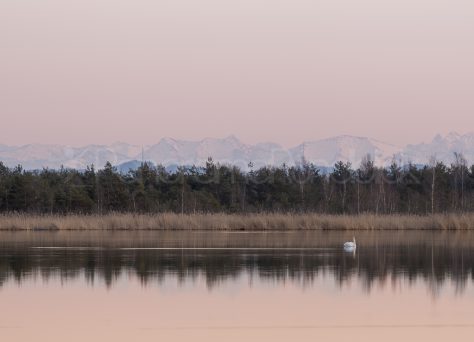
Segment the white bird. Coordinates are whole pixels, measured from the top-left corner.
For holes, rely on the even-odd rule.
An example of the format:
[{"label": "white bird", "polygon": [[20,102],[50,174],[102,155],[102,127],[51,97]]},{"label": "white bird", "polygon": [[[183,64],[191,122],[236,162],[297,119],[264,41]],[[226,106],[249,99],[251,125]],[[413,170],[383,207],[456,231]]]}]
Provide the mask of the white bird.
[{"label": "white bird", "polygon": [[343,246],[345,250],[347,250],[351,251],[356,249],[357,245],[356,246],[356,241],[355,237],[353,237],[353,241],[345,242]]}]

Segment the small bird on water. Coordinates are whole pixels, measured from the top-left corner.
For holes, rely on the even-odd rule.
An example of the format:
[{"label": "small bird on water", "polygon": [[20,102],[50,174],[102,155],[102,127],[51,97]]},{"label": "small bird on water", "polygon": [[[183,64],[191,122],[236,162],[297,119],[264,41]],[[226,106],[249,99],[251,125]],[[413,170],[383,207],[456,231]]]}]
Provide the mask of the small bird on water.
[{"label": "small bird on water", "polygon": [[356,241],[355,237],[353,237],[353,241],[345,242],[343,246],[345,250],[351,251],[356,249],[357,245],[356,246]]}]

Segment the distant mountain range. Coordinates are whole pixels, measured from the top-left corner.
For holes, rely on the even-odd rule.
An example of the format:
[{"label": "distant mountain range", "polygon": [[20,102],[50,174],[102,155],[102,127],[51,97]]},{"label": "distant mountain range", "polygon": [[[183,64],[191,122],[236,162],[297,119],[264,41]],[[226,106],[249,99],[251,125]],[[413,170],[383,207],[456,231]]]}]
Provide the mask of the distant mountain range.
[{"label": "distant mountain range", "polygon": [[236,165],[246,170],[250,162],[256,168],[268,165],[279,166],[283,164],[292,165],[299,163],[304,159],[321,167],[331,167],[338,161],[351,162],[356,168],[368,153],[378,166],[387,165],[394,161],[403,164],[410,162],[417,164],[427,164],[432,156],[446,163],[451,163],[455,152],[462,153],[469,163],[474,162],[474,133],[463,135],[452,133],[445,136],[437,135],[431,142],[401,147],[369,138],[344,135],[326,139],[305,142],[288,150],[275,143],[243,144],[235,135],[221,139],[207,138],[200,141],[188,141],[163,138],[156,144],[149,146],[139,146],[120,142],[109,145],[89,145],[82,147],[75,147],[56,145],[33,144],[21,146],[0,145],[0,161],[11,167],[21,164],[25,169],[39,169],[46,167],[55,169],[61,167],[81,169],[92,164],[99,168],[109,161],[123,171],[138,167],[142,159],[174,169],[177,165],[204,165],[209,156],[216,162]]}]

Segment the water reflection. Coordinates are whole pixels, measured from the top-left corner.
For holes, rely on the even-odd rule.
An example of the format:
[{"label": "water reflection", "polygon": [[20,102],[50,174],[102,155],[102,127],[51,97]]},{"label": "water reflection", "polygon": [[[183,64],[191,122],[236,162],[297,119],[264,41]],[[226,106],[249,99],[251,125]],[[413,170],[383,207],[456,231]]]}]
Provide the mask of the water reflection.
[{"label": "water reflection", "polygon": [[369,293],[375,285],[384,286],[403,281],[410,283],[422,279],[432,293],[436,296],[445,283],[452,283],[461,294],[467,283],[474,281],[474,235],[444,232],[379,232],[359,234],[357,251],[349,253],[344,251],[340,242],[346,238],[345,232],[330,233],[312,232],[240,234],[203,232],[186,233],[182,232],[144,232],[131,234],[126,232],[64,232],[10,233],[0,233],[0,286],[13,279],[17,284],[42,279],[59,278],[65,282],[83,275],[89,284],[95,285],[100,282],[111,288],[117,279],[124,275],[136,277],[144,287],[152,283],[161,283],[168,277],[176,277],[180,283],[191,282],[200,277],[204,277],[208,288],[212,290],[225,281],[244,276],[256,277],[260,280],[281,283],[291,282],[309,287],[319,275],[332,276],[340,287],[354,279],[360,281]]}]

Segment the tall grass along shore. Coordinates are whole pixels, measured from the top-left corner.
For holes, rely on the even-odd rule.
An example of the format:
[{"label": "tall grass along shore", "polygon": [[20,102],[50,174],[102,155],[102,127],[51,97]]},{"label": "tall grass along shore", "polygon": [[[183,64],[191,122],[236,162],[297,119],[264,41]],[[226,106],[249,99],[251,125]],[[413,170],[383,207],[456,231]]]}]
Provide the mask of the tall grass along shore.
[{"label": "tall grass along shore", "polygon": [[48,215],[6,214],[0,215],[0,230],[28,230],[32,231],[41,230],[213,230],[236,231],[295,230],[437,230],[474,230],[474,214],[445,214],[420,216],[412,215],[374,215],[370,214],[354,215],[289,214],[250,214],[246,215],[234,214],[177,214],[173,213],[155,214],[127,214],[116,213],[104,215]]}]

